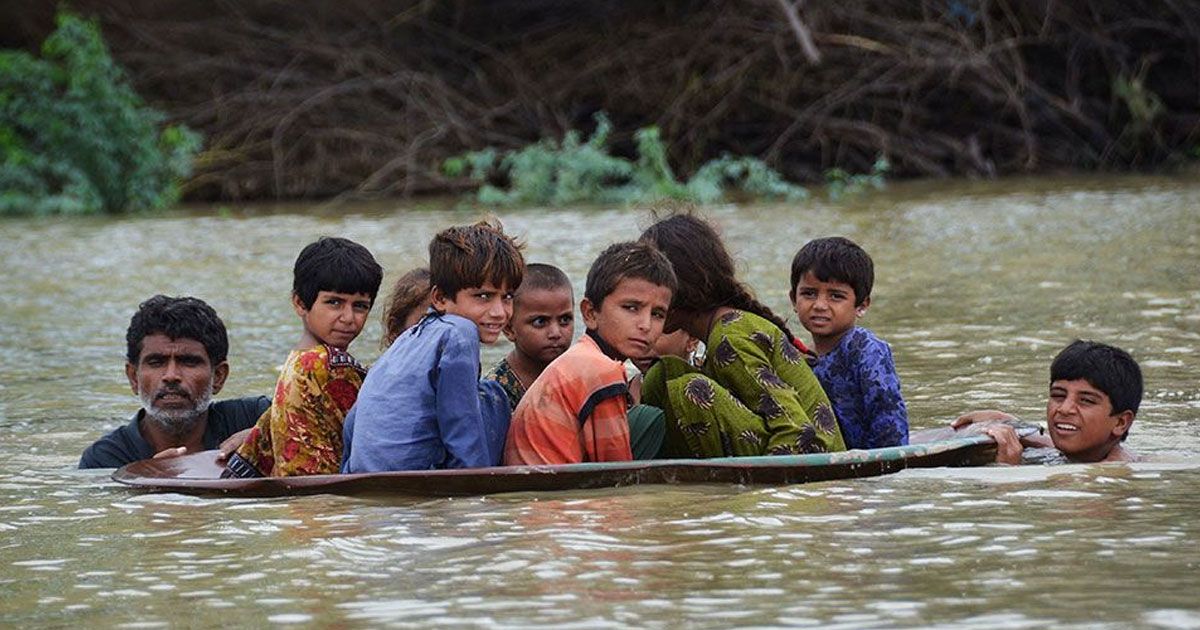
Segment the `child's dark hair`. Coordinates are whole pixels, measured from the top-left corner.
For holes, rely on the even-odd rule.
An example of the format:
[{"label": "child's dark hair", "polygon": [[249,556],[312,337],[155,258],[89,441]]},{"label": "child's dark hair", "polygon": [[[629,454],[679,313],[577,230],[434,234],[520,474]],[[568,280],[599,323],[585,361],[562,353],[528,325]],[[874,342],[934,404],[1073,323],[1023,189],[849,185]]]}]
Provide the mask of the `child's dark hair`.
[{"label": "child's dark hair", "polygon": [[554,290],[564,288],[571,291],[572,287],[570,280],[566,274],[558,268],[552,265],[541,263],[530,263],[525,266],[525,273],[518,292],[515,298],[520,299],[520,292],[538,290]]},{"label": "child's dark hair", "polygon": [[138,365],[144,337],[155,334],[162,334],[174,340],[189,339],[197,341],[203,345],[213,367],[227,360],[228,340],[225,326],[213,308],[202,300],[192,297],[170,297],[162,295],[156,295],[140,304],[137,311],[132,317],[126,335],[128,363]]},{"label": "child's dark hair", "polygon": [[485,220],[471,225],[451,227],[435,235],[429,246],[431,286],[439,288],[447,298],[453,300],[460,290],[490,283],[498,288],[505,286],[514,293],[522,283],[525,265],[521,251],[522,245],[504,233],[501,223],[495,220]]},{"label": "child's dark hair", "polygon": [[797,252],[792,261],[789,294],[789,298],[794,301],[796,286],[806,272],[811,272],[821,282],[837,281],[850,285],[855,293],[855,306],[861,306],[866,299],[870,297],[874,279],[873,261],[864,249],[849,239],[842,237],[827,237],[812,240],[807,243]]},{"label": "child's dark hair", "polygon": [[1143,394],[1143,378],[1139,365],[1126,351],[1113,346],[1091,341],[1076,340],[1057,354],[1050,367],[1050,381],[1083,379],[1108,396],[1112,406],[1112,416],[1128,410],[1137,413]]},{"label": "child's dark hair", "polygon": [[585,296],[597,310],[604,298],[613,292],[621,280],[628,278],[641,279],[656,285],[666,287],[674,293],[678,286],[677,277],[670,262],[665,255],[649,242],[639,241],[612,244],[602,251],[590,268],[586,279]]},{"label": "child's dark hair", "polygon": [[643,232],[641,240],[650,242],[657,246],[670,261],[678,278],[682,279],[673,295],[671,309],[701,312],[725,306],[751,312],[770,321],[782,330],[791,342],[794,336],[782,319],[754,298],[748,287],[736,279],[733,261],[716,231],[708,222],[687,211],[682,213],[677,212],[659,220]]},{"label": "child's dark hair", "polygon": [[349,294],[368,294],[373,302],[377,294],[382,280],[383,270],[369,251],[364,246],[344,238],[336,237],[322,237],[304,248],[297,257],[294,267],[293,293],[298,297],[306,309],[311,309],[320,291],[327,291]]},{"label": "child's dark hair", "polygon": [[389,299],[383,312],[383,331],[381,347],[386,348],[405,331],[404,325],[412,312],[417,309],[425,310],[428,306],[430,297],[430,272],[428,268],[420,267],[408,271],[395,282]]}]

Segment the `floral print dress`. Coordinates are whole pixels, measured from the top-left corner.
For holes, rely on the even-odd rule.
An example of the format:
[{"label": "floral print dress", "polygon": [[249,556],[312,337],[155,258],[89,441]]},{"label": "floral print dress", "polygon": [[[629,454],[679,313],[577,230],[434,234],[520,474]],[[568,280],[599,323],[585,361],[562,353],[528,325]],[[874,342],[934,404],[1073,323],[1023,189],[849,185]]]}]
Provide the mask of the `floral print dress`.
[{"label": "floral print dress", "polygon": [[261,416],[246,441],[230,459],[225,474],[238,477],[285,476],[339,473],[343,449],[343,423],[347,413],[356,401],[366,370],[346,351],[323,344],[308,349],[291,351],[277,384],[271,407]]},{"label": "floral print dress", "polygon": [[643,387],[643,402],[663,409],[667,417],[667,431],[662,455],[668,457],[707,457],[795,454],[842,451],[846,448],[831,404],[801,352],[775,324],[747,311],[734,310],[718,318],[705,342],[709,351],[699,371],[676,357],[664,357],[647,373]]}]

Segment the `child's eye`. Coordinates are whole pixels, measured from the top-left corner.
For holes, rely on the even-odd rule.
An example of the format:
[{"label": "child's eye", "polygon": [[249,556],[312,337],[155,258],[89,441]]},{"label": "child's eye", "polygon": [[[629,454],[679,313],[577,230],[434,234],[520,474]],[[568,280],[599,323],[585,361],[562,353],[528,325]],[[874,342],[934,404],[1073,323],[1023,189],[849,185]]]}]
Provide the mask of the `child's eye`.
[{"label": "child's eye", "polygon": [[661,309],[652,309],[651,315],[655,319],[661,320],[665,320],[666,311]]},{"label": "child's eye", "polygon": [[481,292],[476,294],[476,298],[483,301],[487,301],[491,299],[492,294],[489,292]]},{"label": "child's eye", "polygon": [[509,302],[513,301],[514,297],[514,293],[505,293],[502,298],[505,302]]},{"label": "child's eye", "polygon": [[363,302],[355,302],[353,306],[354,310],[361,312],[369,312],[372,306],[370,302]]},{"label": "child's eye", "polygon": [[545,326],[549,321],[548,317],[540,316],[535,318],[531,321],[531,325],[536,328],[540,328]]},{"label": "child's eye", "polygon": [[573,315],[564,316],[560,317],[558,321],[560,326],[565,326],[569,325],[573,323]]}]

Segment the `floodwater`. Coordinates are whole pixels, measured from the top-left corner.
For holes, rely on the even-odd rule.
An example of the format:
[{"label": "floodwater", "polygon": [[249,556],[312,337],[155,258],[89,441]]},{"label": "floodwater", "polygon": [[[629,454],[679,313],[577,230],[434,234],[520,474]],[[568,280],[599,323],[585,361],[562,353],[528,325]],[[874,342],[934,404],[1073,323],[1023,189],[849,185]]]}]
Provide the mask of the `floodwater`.
[{"label": "floodwater", "polygon": [[[841,233],[863,244],[876,260],[877,283],[866,325],[892,344],[914,428],[939,426],[969,408],[1003,408],[1035,421],[1043,414],[1050,358],[1077,336],[1107,341],[1131,349],[1145,370],[1147,392],[1128,445],[1157,461],[1142,464],[907,471],[882,478],[781,487],[667,486],[433,500],[383,496],[220,499],[132,492],[108,480],[108,471],[72,471],[82,449],[137,409],[123,376],[124,330],[138,302],[155,293],[196,295],[214,304],[230,328],[232,373],[224,395],[266,394],[299,328],[288,302],[293,257],[318,235],[344,235],[368,245],[388,270],[385,285],[422,260],[429,237],[442,226],[475,218],[474,212],[391,203],[347,208],[187,208],[156,217],[0,220],[0,348],[0,625],[149,627],[242,625],[624,627],[820,626],[825,627],[1200,627],[1200,216],[1200,182],[1193,178],[1020,179],[1012,181],[901,184],[846,204],[723,206],[709,210],[763,301],[785,314],[789,258],[807,238]],[[505,226],[528,241],[528,260],[556,263],[572,277],[579,295],[589,262],[606,243],[635,238],[648,219],[642,209],[590,209],[501,211]],[[352,350],[368,364],[379,354],[377,315]],[[500,358],[507,348],[487,348],[485,364]]]}]

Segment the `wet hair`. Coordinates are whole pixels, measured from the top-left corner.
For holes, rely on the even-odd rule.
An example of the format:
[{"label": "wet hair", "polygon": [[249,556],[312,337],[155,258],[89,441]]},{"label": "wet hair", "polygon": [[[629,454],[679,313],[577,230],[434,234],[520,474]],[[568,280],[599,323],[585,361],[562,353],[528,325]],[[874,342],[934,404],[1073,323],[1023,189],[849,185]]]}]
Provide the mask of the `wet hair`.
[{"label": "wet hair", "polygon": [[650,242],[657,246],[671,262],[677,277],[681,279],[672,299],[671,310],[702,312],[726,306],[750,312],[770,321],[782,330],[791,342],[795,337],[781,318],[755,299],[747,286],[736,279],[733,261],[716,231],[711,225],[688,209],[684,211],[674,210],[672,214],[660,219],[643,232],[641,240]]},{"label": "wet hair", "polygon": [[665,255],[650,243],[642,241],[612,244],[602,251],[590,268],[586,279],[585,296],[597,310],[605,298],[615,290],[621,280],[629,278],[641,279],[656,285],[668,288],[674,293],[678,285],[676,275],[670,262]]},{"label": "wet hair", "polygon": [[140,304],[137,311],[132,317],[126,334],[127,350],[127,361],[136,367],[140,359],[144,337],[161,333],[173,340],[188,339],[201,343],[205,349],[211,365],[215,366],[227,360],[228,340],[225,325],[212,307],[202,300],[192,297],[170,297],[162,295],[156,295]]},{"label": "wet hair", "polygon": [[425,267],[419,267],[405,273],[394,283],[391,295],[383,311],[383,331],[381,347],[386,348],[405,331],[404,324],[414,310],[419,309],[423,311],[428,307],[430,299],[430,270]]},{"label": "wet hair", "polygon": [[295,261],[293,273],[293,292],[300,300],[306,309],[311,309],[320,291],[327,291],[350,294],[368,294],[374,303],[384,271],[366,247],[341,237],[322,237],[304,248]]},{"label": "wet hair", "polygon": [[525,272],[519,291],[515,295],[516,299],[520,299],[520,292],[540,290],[572,289],[571,283],[567,275],[557,267],[542,263],[531,263],[526,265]]},{"label": "wet hair", "polygon": [[1087,340],[1076,340],[1060,351],[1051,364],[1050,373],[1050,382],[1083,379],[1108,396],[1112,406],[1112,416],[1130,410],[1136,416],[1143,394],[1143,378],[1139,365],[1126,351],[1113,346]]},{"label": "wet hair", "polygon": [[866,299],[870,297],[874,279],[873,261],[864,249],[849,239],[842,237],[829,237],[811,240],[798,251],[792,260],[789,292],[789,296],[794,302],[796,287],[806,272],[811,272],[821,282],[837,281],[850,285],[855,292],[855,306],[861,306]]},{"label": "wet hair", "polygon": [[522,245],[504,233],[501,223],[495,219],[481,221],[472,225],[450,227],[435,235],[429,246],[431,286],[439,288],[448,299],[454,300],[459,291],[465,288],[479,287],[488,282],[499,288],[507,286],[509,290],[515,292],[522,283],[525,265],[521,251]]}]

